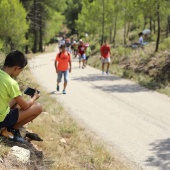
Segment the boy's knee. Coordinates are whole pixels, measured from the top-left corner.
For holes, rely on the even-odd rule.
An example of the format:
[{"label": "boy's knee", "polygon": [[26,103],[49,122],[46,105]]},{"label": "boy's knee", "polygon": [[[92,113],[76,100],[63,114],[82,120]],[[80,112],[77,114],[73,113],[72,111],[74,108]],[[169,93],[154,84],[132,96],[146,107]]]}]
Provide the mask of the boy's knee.
[{"label": "boy's knee", "polygon": [[36,107],[37,114],[41,114],[41,113],[43,109],[42,105],[40,103],[36,102],[37,103],[34,103],[35,108]]}]

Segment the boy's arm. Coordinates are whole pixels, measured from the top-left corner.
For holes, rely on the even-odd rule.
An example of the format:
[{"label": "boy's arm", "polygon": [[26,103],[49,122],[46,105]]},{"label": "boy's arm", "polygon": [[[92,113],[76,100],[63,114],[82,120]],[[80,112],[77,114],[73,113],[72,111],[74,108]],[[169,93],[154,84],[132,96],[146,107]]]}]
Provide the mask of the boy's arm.
[{"label": "boy's arm", "polygon": [[71,72],[72,63],[71,62],[71,58],[69,61],[69,67],[70,65],[69,72]]},{"label": "boy's arm", "polygon": [[57,70],[58,66],[58,61],[57,60],[58,56],[57,54],[54,64],[56,71],[57,74],[58,72],[58,68]]},{"label": "boy's arm", "polygon": [[58,71],[57,66],[58,68],[58,63],[59,62],[55,61],[54,66],[55,64],[56,74]]},{"label": "boy's arm", "polygon": [[34,96],[28,101],[25,100],[22,96],[18,96],[14,98],[18,105],[20,106],[22,110],[25,110],[31,107],[34,103],[40,96],[41,95],[37,93],[37,90],[34,94]]}]

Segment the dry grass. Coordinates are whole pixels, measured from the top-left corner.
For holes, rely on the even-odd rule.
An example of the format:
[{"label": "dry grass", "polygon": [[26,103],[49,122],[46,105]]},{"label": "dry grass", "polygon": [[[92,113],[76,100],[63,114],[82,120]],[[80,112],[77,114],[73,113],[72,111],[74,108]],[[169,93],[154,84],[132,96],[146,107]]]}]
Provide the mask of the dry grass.
[{"label": "dry grass", "polygon": [[[113,156],[103,144],[99,141],[93,138],[91,134],[88,132],[76,122],[75,122],[58,102],[48,94],[40,86],[39,89],[41,92],[41,96],[38,101],[43,105],[44,109],[43,113],[31,123],[28,124],[27,129],[39,135],[43,140],[43,142],[31,141],[33,145],[30,147],[25,146],[31,151],[32,155],[31,159],[32,163],[30,168],[30,166],[26,166],[22,169],[36,169],[47,170],[47,169],[54,170],[126,170],[131,169],[120,161],[119,158]],[[36,84],[36,82],[32,76],[28,68],[26,68],[24,72],[19,76],[19,81],[23,83],[24,82],[25,86],[31,85],[32,86]],[[10,148],[10,145],[6,145],[2,143],[1,146],[1,157],[5,157]],[[36,152],[39,152],[43,151],[44,158],[41,160]]]},{"label": "dry grass", "polygon": [[[155,43],[153,42],[144,47],[144,49],[139,48],[135,49],[126,48],[122,47],[112,48],[112,58],[110,68],[109,70],[111,74],[112,73],[124,78],[127,78],[133,80],[141,85],[150,89],[156,90],[169,96],[170,96],[170,81],[169,70],[170,57],[170,53],[169,49],[163,50],[165,51],[160,51],[156,53],[154,52],[155,48]],[[98,52],[97,54],[90,58],[88,63],[93,67],[101,69],[101,63],[98,56]]]}]

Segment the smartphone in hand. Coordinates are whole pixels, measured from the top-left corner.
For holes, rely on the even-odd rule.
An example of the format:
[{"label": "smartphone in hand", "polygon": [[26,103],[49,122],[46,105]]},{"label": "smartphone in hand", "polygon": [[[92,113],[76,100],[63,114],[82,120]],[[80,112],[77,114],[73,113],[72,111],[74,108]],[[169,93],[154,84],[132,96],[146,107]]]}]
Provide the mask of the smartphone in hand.
[{"label": "smartphone in hand", "polygon": [[[29,87],[24,91],[24,94],[28,95],[32,97],[33,97],[34,94],[36,90]],[[41,92],[37,90],[38,94]]]}]

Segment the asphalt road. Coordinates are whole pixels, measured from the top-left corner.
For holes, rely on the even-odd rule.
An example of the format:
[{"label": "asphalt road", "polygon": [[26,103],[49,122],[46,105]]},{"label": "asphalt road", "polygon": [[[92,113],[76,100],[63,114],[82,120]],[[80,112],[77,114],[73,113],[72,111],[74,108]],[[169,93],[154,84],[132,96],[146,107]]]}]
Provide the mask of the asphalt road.
[{"label": "asphalt road", "polygon": [[134,165],[133,169],[135,170],[139,169],[150,170],[170,170],[170,98],[162,94],[144,88],[129,80],[123,79],[113,75],[102,75],[101,71],[88,66],[84,69],[79,69],[77,60],[73,58],[72,63],[73,67],[72,72],[69,76],[69,82],[66,90],[67,94],[66,95],[62,94],[62,89],[63,83],[61,84],[59,92],[56,92],[56,73],[54,67],[54,60],[57,52],[52,53],[44,54],[38,56],[29,63],[32,72],[41,86],[49,93],[59,101],[79,123],[89,129],[105,142],[110,147],[120,155]]}]

